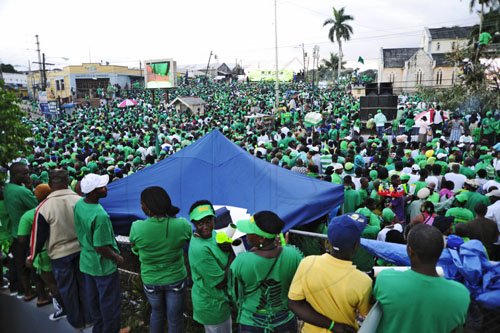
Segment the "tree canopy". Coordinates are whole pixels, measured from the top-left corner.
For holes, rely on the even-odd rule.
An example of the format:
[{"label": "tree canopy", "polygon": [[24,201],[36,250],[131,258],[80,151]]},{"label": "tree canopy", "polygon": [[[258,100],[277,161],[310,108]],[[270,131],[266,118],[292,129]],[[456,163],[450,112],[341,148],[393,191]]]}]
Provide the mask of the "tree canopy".
[{"label": "tree canopy", "polygon": [[21,121],[24,114],[18,104],[19,100],[14,93],[5,88],[4,82],[0,79],[0,165],[5,166],[14,159],[22,155],[22,152],[26,151],[26,146],[25,139],[30,136],[30,129]]}]

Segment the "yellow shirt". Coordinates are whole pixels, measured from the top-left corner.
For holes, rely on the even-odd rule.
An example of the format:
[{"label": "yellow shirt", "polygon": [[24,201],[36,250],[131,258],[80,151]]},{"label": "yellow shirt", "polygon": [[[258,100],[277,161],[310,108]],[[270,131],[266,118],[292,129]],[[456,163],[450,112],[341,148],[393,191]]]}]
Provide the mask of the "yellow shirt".
[{"label": "yellow shirt", "polygon": [[[296,301],[306,300],[316,311],[336,322],[347,324],[358,329],[358,325],[356,321],[356,312],[365,317],[371,308],[370,301],[372,290],[372,280],[364,273],[356,269],[352,262],[338,259],[327,253],[320,256],[308,256],[301,261],[293,280],[288,295],[289,299]],[[305,323],[301,333],[328,333],[327,329]]]}]

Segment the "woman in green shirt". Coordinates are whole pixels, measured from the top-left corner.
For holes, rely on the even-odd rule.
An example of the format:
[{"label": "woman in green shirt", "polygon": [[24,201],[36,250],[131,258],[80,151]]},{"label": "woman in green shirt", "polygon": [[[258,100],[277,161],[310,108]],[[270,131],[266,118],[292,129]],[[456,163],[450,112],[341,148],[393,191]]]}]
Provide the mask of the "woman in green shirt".
[{"label": "woman in green shirt", "polygon": [[230,291],[238,309],[239,333],[288,333],[297,332],[297,324],[295,316],[288,308],[288,291],[293,277],[302,258],[302,254],[295,248],[290,246],[281,246],[277,240],[277,236],[284,226],[284,222],[275,213],[268,211],[261,211],[252,216],[250,220],[237,221],[237,229],[247,234],[247,241],[252,247],[252,251],[239,254],[230,266]]},{"label": "woman in green shirt", "polygon": [[210,201],[204,200],[195,202],[191,207],[190,212],[190,218],[195,228],[189,247],[189,261],[193,283],[192,292],[193,316],[194,320],[204,325],[205,333],[231,333],[232,329],[231,312],[229,298],[227,292],[227,280],[226,271],[230,264],[229,253],[222,250],[217,244],[216,239],[217,234],[214,230],[215,214],[214,209]]},{"label": "woman in green shirt", "polygon": [[187,272],[184,262],[184,253],[183,249],[192,235],[192,230],[188,221],[182,218],[175,218],[180,209],[173,206],[167,193],[163,188],[155,186],[144,189],[141,194],[141,203],[142,209],[149,218],[133,222],[129,237],[134,253],[138,254],[141,265],[141,276],[144,286],[144,290],[152,309],[150,321],[150,333],[164,332],[165,317],[168,322],[168,333],[183,333],[183,313],[185,298],[185,288]]}]

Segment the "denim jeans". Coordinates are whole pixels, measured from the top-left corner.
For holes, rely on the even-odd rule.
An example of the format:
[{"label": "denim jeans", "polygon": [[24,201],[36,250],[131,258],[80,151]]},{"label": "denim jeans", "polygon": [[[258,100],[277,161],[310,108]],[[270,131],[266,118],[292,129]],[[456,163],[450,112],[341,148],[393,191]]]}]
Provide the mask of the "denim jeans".
[{"label": "denim jeans", "polygon": [[144,290],[149,302],[152,307],[152,311],[150,321],[150,333],[159,333],[164,332],[164,327],[165,319],[167,319],[169,333],[183,333],[183,314],[185,298],[185,289],[186,279],[184,279],[175,283],[167,285],[152,285],[144,284]]},{"label": "denim jeans", "polygon": [[66,312],[68,321],[74,328],[80,328],[91,322],[89,316],[85,297],[84,278],[79,268],[80,251],[68,256],[52,260],[52,271],[63,302],[64,311]]},{"label": "denim jeans", "polygon": [[241,333],[296,333],[297,331],[297,321],[295,317],[293,319],[288,322],[277,327],[271,330],[253,326],[244,325],[240,324],[238,327],[238,332]]},{"label": "denim jeans", "polygon": [[92,333],[117,333],[120,331],[121,299],[119,274],[117,270],[113,273],[105,276],[94,276],[84,273],[86,293],[91,318],[94,324]]}]

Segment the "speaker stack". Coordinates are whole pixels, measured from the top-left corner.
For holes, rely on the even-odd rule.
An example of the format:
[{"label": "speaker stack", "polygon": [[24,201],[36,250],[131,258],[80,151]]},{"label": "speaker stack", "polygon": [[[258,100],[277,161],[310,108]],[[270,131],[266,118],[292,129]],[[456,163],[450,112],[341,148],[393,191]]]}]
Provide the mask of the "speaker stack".
[{"label": "speaker stack", "polygon": [[360,97],[360,118],[362,121],[366,121],[374,116],[379,108],[381,109],[383,114],[385,115],[388,121],[390,121],[396,118],[397,114],[398,96],[393,95],[393,88],[391,82],[382,82],[378,84],[374,83],[365,85],[365,96]]}]

